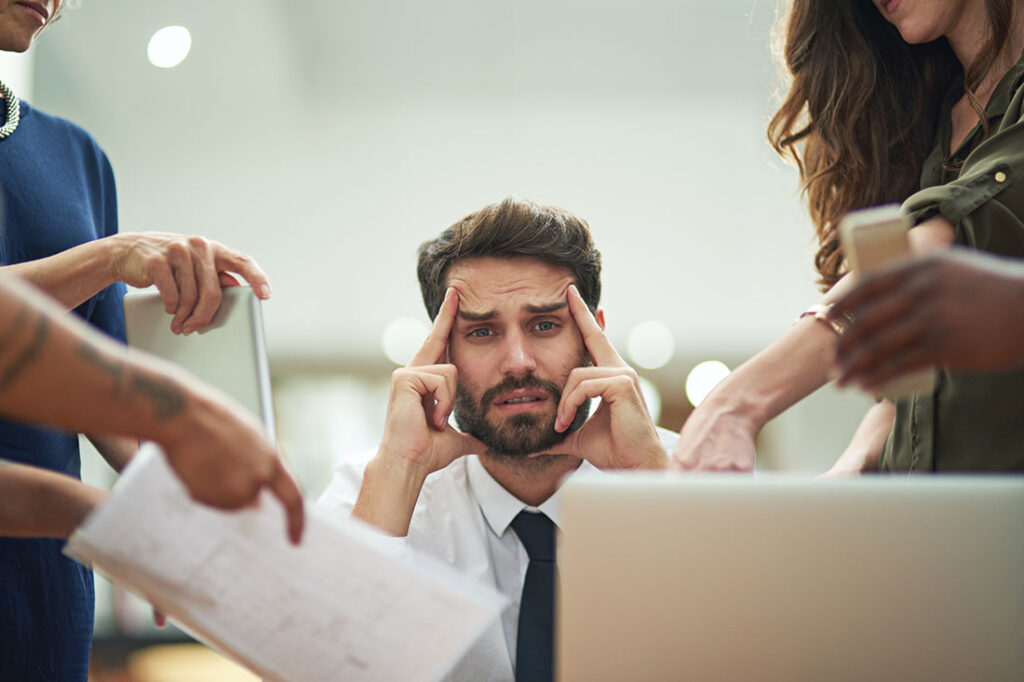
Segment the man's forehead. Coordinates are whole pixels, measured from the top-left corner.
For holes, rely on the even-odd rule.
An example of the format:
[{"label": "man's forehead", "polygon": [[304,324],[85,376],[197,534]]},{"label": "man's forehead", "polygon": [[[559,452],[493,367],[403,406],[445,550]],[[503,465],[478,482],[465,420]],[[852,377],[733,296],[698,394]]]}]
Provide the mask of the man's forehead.
[{"label": "man's forehead", "polygon": [[565,267],[552,265],[538,259],[528,258],[498,259],[494,258],[472,258],[458,261],[450,267],[446,277],[446,285],[455,288],[459,295],[460,312],[481,314],[519,309],[550,309],[566,305],[566,290],[574,281],[571,271]]}]

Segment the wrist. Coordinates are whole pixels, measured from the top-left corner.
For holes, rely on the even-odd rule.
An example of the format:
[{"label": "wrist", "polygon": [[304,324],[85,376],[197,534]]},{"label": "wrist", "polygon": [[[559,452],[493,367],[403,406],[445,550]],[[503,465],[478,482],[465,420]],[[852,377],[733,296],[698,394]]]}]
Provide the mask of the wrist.
[{"label": "wrist", "polygon": [[667,469],[671,460],[669,455],[661,445],[660,441],[648,448],[639,461],[633,468],[639,470],[663,470]]},{"label": "wrist", "polygon": [[832,470],[858,474],[870,471],[877,470],[878,455],[874,456],[872,452],[857,450],[847,450],[842,453],[833,466]]},{"label": "wrist", "polygon": [[105,274],[110,283],[126,280],[125,271],[125,263],[131,248],[130,239],[122,234],[115,234],[99,240],[93,243],[103,248],[104,254]]},{"label": "wrist", "polygon": [[422,468],[411,463],[389,458],[380,451],[366,466],[358,496],[352,511],[352,516],[374,526],[383,532],[399,537],[407,535],[412,516],[427,474]]},{"label": "wrist", "polygon": [[418,496],[419,490],[426,478],[431,472],[427,467],[416,461],[396,453],[386,439],[381,444],[377,453],[367,466],[367,475],[371,475],[381,480],[386,480],[390,486],[395,486],[400,489],[415,489]]},{"label": "wrist", "polygon": [[697,409],[707,415],[714,415],[715,420],[728,422],[731,432],[748,437],[753,442],[763,427],[772,417],[769,397],[762,398],[750,392],[734,392],[728,393],[720,393],[717,397],[714,392]]}]

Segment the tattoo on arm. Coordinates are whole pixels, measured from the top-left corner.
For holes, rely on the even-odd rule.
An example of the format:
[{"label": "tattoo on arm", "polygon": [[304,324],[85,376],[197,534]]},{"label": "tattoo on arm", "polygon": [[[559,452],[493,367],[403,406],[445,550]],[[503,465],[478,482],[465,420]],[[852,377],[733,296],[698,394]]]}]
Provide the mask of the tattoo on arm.
[{"label": "tattoo on arm", "polygon": [[9,329],[0,338],[0,352],[6,350],[16,339],[19,333],[23,328],[25,323],[25,319],[29,312],[29,306],[23,303]]},{"label": "tattoo on arm", "polygon": [[124,364],[120,359],[106,357],[92,345],[87,342],[85,342],[76,349],[79,355],[97,368],[103,370],[113,378],[115,386],[115,394],[119,393],[121,382],[124,372]]},{"label": "tattoo on arm", "polygon": [[164,420],[175,416],[184,411],[186,401],[184,396],[180,390],[170,382],[151,378],[139,373],[133,373],[131,380],[131,387],[146,397],[153,406],[155,417],[159,420]]},{"label": "tattoo on arm", "polygon": [[[33,337],[27,346],[22,349],[10,362],[0,366],[0,391],[4,390],[10,386],[25,369],[35,361],[44,342],[49,332],[49,319],[43,314],[38,315]],[[3,338],[3,345],[9,343],[13,334],[15,334],[20,326],[18,323],[24,318],[25,309],[21,309],[13,329]]]},{"label": "tattoo on arm", "polygon": [[[155,417],[159,420],[169,419],[184,411],[186,400],[180,389],[172,383],[162,379],[150,377],[136,370],[129,370],[127,381],[130,392],[141,394],[152,406]],[[122,381],[125,377],[126,366],[123,361],[105,355],[89,344],[83,344],[78,350],[79,354],[88,361],[111,376],[115,383],[115,395],[122,392]]]}]

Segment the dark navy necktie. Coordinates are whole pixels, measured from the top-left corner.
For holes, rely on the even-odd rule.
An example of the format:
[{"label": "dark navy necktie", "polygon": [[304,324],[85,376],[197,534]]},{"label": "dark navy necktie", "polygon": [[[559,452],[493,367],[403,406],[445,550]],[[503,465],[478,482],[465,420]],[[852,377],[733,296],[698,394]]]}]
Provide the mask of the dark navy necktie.
[{"label": "dark navy necktie", "polygon": [[523,544],[529,557],[520,606],[517,641],[515,682],[550,682],[553,678],[554,622],[554,606],[556,571],[555,556],[555,525],[545,514],[525,511],[519,513],[512,523],[512,527]]}]

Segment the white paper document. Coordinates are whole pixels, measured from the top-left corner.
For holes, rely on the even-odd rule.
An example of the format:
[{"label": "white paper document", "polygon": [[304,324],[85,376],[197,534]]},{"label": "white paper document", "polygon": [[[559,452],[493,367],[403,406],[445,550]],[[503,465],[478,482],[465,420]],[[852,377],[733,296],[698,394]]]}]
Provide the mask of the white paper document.
[{"label": "white paper document", "polygon": [[309,506],[302,544],[294,547],[286,539],[283,508],[266,493],[258,508],[226,513],[193,502],[155,445],[147,444],[135,457],[109,498],[70,539],[66,551],[81,562],[90,563],[114,581],[134,590],[197,637],[239,661],[264,678],[286,682],[326,682],[334,680],[434,680],[444,674],[499,615],[504,601],[495,591],[471,583],[432,558],[412,554],[393,539],[380,536],[357,522],[331,518]]}]

